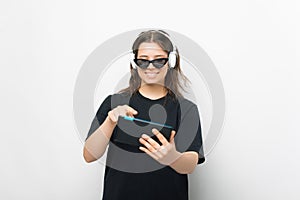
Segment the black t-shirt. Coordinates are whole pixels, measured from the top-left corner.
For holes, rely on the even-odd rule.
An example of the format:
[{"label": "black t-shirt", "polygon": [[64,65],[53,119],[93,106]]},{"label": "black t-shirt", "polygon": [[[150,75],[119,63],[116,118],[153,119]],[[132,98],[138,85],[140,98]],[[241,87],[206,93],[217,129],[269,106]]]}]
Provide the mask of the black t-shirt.
[{"label": "black t-shirt", "polygon": [[[127,135],[117,126],[116,126],[110,139],[110,143],[108,147],[104,179],[103,196],[103,200],[149,200],[188,200],[188,178],[187,174],[181,174],[176,172],[172,167],[161,165],[155,160],[147,154],[138,149],[138,147],[125,143],[135,138],[131,135]],[[199,156],[197,165],[205,162],[203,147],[199,113],[196,105],[190,101],[184,98],[174,98],[169,94],[161,98],[153,100],[143,96],[139,91],[130,96],[127,93],[108,95],[100,106],[92,123],[86,139],[101,125],[107,116],[108,112],[117,106],[127,104],[139,112],[133,117],[144,119],[150,121],[163,122],[168,125],[172,126],[176,133],[174,140],[175,142],[176,150],[180,152],[193,151],[197,152]],[[149,162],[145,162],[146,168],[149,164],[155,166],[147,171],[139,171],[140,169],[130,171],[125,169],[135,168],[140,160],[134,156],[123,156],[117,152],[122,152],[136,153],[141,154],[149,158]]]}]

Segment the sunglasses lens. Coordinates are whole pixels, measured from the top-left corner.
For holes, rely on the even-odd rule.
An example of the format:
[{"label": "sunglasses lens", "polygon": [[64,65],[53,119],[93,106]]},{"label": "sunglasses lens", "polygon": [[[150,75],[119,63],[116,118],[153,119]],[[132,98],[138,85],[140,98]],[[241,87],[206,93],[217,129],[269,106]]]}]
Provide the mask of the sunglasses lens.
[{"label": "sunglasses lens", "polygon": [[149,61],[148,60],[140,59],[136,59],[135,61],[137,65],[141,68],[146,69],[149,65]]},{"label": "sunglasses lens", "polygon": [[168,60],[167,58],[160,58],[162,59],[157,59],[152,61],[153,65],[157,68],[161,68],[165,65]]},{"label": "sunglasses lens", "polygon": [[152,63],[154,67],[159,68],[161,68],[167,63],[168,59],[169,58],[158,58],[160,59],[156,59],[151,61],[144,59],[136,59],[134,60],[135,62],[140,68],[145,69],[149,66],[150,63]]}]

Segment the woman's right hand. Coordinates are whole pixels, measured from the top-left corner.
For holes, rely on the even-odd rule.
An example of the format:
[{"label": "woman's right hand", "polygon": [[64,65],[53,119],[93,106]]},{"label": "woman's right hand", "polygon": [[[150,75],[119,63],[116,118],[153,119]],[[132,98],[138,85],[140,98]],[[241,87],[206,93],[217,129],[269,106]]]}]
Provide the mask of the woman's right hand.
[{"label": "woman's right hand", "polygon": [[121,116],[128,116],[132,117],[138,113],[136,110],[131,107],[127,105],[120,105],[116,107],[110,111],[108,113],[109,118],[115,123],[118,121],[118,117]]}]

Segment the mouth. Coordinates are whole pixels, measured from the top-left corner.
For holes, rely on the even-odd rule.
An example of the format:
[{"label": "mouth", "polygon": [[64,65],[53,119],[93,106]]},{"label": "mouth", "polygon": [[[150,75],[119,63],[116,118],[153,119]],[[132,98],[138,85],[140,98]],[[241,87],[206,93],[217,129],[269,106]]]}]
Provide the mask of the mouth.
[{"label": "mouth", "polygon": [[145,72],[146,76],[149,78],[154,78],[160,73],[158,72]]}]

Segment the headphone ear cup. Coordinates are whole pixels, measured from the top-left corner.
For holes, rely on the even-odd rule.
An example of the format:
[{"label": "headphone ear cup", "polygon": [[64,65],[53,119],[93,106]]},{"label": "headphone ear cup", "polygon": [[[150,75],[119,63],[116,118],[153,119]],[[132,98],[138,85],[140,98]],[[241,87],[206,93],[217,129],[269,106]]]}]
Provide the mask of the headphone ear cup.
[{"label": "headphone ear cup", "polygon": [[137,67],[136,63],[134,61],[135,57],[134,53],[131,53],[131,55],[130,62],[133,69],[136,69]]},{"label": "headphone ear cup", "polygon": [[169,66],[170,68],[174,68],[176,64],[176,52],[172,51],[174,52],[170,52],[169,54],[169,58],[168,63],[169,61]]}]

